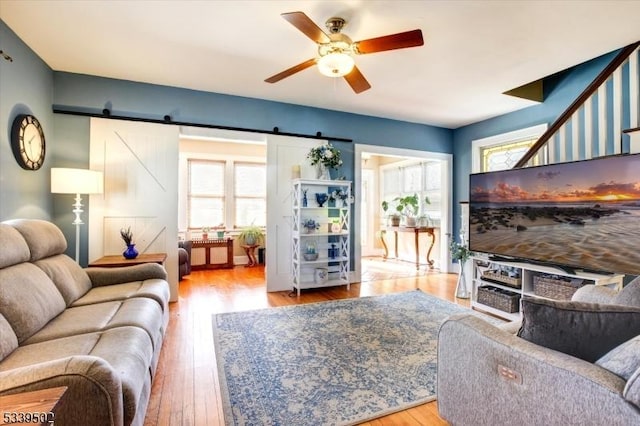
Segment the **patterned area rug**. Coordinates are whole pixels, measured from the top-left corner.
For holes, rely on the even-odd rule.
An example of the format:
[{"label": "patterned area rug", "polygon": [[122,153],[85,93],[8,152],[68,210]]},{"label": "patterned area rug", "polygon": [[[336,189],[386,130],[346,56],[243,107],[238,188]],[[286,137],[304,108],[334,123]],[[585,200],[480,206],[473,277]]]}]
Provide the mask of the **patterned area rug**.
[{"label": "patterned area rug", "polygon": [[403,293],[214,315],[213,328],[226,425],[333,425],[354,424],[401,410],[435,399],[437,331],[443,320],[453,314],[473,311],[415,290]]}]

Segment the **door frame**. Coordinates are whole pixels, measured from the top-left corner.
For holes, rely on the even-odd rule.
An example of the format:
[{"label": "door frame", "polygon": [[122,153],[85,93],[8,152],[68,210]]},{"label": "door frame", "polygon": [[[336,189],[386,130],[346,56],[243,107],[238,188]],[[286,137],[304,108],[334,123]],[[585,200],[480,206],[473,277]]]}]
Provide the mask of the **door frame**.
[{"label": "door frame", "polygon": [[[453,154],[384,146],[360,144],[354,144],[354,183],[359,184],[362,178],[362,167],[363,153],[391,156],[420,158],[430,160],[442,160],[442,205],[440,231],[440,244],[438,248],[442,261],[441,272],[448,273],[453,270],[450,253],[448,247],[446,235],[451,234],[452,218],[452,205],[453,199],[452,195],[453,181]],[[362,250],[360,240],[360,226],[354,226],[355,235],[353,239],[354,251],[354,278],[356,282],[361,281],[361,264]],[[362,212],[361,205],[361,194],[355,190],[354,217],[354,223],[360,224]]]}]

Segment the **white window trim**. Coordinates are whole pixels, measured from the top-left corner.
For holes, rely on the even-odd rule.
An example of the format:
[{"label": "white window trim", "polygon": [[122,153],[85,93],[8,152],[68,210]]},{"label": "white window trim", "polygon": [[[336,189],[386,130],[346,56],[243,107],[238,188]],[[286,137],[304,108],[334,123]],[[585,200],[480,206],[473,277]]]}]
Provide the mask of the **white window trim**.
[{"label": "white window trim", "polygon": [[516,142],[522,140],[538,138],[549,128],[547,123],[542,124],[538,125],[513,131],[475,140],[472,141],[472,173],[477,173],[481,171],[481,150],[484,148],[503,144]]}]

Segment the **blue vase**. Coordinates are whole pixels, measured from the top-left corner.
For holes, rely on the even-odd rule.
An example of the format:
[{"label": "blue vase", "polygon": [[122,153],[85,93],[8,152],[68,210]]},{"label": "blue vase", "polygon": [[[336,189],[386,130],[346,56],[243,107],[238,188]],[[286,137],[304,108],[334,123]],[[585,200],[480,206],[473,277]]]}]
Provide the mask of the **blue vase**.
[{"label": "blue vase", "polygon": [[139,253],[138,252],[135,248],[135,244],[132,244],[128,245],[126,250],[123,252],[123,256],[127,259],[133,259],[137,257]]},{"label": "blue vase", "polygon": [[328,195],[325,193],[317,193],[315,194],[317,205],[318,203],[318,207],[323,207],[324,203],[328,200]]}]

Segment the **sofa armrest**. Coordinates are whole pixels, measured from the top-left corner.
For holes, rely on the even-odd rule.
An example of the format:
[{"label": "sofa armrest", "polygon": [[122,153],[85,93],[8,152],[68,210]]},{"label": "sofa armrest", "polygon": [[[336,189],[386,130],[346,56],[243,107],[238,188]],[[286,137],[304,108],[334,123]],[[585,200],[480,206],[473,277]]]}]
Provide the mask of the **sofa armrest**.
[{"label": "sofa armrest", "polygon": [[625,380],[601,367],[559,352],[533,344],[472,315],[457,315],[444,322],[439,332],[437,382],[438,409],[441,416],[452,424],[496,425],[503,424],[535,425],[540,424],[607,424],[626,425],[637,424],[640,420],[640,412],[622,397]]},{"label": "sofa armrest", "polygon": [[0,395],[7,395],[63,386],[68,388],[56,407],[55,425],[67,425],[94,424],[118,426],[123,424],[123,407],[121,382],[116,371],[106,362],[100,358],[92,356],[73,356],[0,372]]},{"label": "sofa armrest", "polygon": [[136,281],[141,281],[149,279],[167,279],[167,273],[163,266],[153,263],[147,263],[143,264],[113,268],[97,267],[84,268],[89,276],[93,287],[97,287],[102,286],[118,284]]},{"label": "sofa armrest", "polygon": [[592,303],[609,304],[614,304],[614,298],[619,293],[615,290],[605,286],[598,286],[590,284],[581,287],[575,292],[571,299],[572,301]]}]

